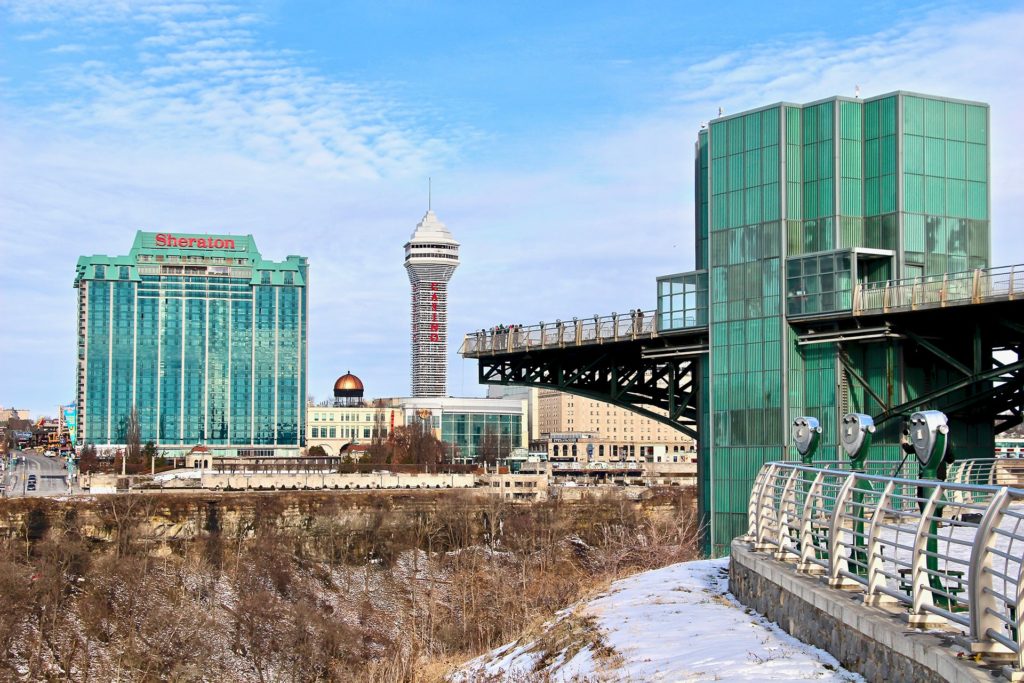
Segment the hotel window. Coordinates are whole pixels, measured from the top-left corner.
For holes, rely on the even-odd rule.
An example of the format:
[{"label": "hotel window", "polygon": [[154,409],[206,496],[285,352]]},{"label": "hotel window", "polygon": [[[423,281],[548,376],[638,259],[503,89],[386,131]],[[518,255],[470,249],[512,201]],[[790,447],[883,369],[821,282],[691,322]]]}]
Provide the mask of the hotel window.
[{"label": "hotel window", "polygon": [[129,268],[126,266],[121,266],[119,269],[119,279],[124,280],[129,279]]},{"label": "hotel window", "polygon": [[318,438],[319,432],[318,428],[317,427],[313,427],[311,431],[311,437],[314,438]]},{"label": "hotel window", "polygon": [[292,272],[286,272],[284,275],[284,285],[290,285],[294,284],[294,278]]},{"label": "hotel window", "polygon": [[336,438],[336,429],[332,426],[329,431],[330,435],[330,438]]}]

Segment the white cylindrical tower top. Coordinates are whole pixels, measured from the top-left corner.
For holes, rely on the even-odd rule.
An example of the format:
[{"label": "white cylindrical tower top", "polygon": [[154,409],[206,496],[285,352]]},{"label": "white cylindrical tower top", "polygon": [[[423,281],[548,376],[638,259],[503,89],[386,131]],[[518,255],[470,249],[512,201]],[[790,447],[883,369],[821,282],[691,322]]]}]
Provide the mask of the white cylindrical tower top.
[{"label": "white cylindrical tower top", "polygon": [[428,210],[416,227],[409,240],[405,245],[406,264],[435,261],[450,266],[458,266],[458,251],[459,245],[445,225],[437,217],[432,210]]}]

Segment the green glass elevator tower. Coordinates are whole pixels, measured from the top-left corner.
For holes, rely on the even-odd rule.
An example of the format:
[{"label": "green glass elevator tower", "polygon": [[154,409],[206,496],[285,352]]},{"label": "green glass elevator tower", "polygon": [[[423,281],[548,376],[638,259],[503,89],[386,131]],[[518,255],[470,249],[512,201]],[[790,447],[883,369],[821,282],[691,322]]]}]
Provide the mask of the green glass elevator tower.
[{"label": "green glass elevator tower", "polygon": [[[836,344],[801,345],[788,320],[851,310],[854,284],[964,271],[989,266],[989,112],[987,104],[901,92],[865,99],[836,97],[807,104],[781,103],[716,119],[699,132],[696,147],[696,272],[659,278],[659,325],[662,331],[685,327],[694,316],[677,309],[705,295],[699,283],[706,282],[709,353],[701,368],[699,498],[714,554],[726,553],[731,539],[746,532],[747,503],[754,476],[765,461],[790,459],[788,427],[797,415],[817,415],[823,427],[820,460],[839,460],[837,422],[845,411],[879,412],[878,398],[896,403],[925,394],[930,376],[945,371],[904,357],[900,341],[888,340],[837,351]],[[872,459],[900,461],[899,424],[893,420],[877,434]],[[981,424],[961,428],[960,444],[991,445],[991,428]]]},{"label": "green glass elevator tower", "polygon": [[137,410],[142,443],[151,441],[164,451],[180,451],[201,443],[222,454],[270,454],[297,451],[304,443],[307,349],[307,259],[296,255],[277,263],[263,260],[251,236],[179,234],[138,232],[128,256],[83,256],[78,261],[74,285],[78,292],[77,394],[80,424],[78,441],[102,447],[124,445],[127,422],[133,408]]}]

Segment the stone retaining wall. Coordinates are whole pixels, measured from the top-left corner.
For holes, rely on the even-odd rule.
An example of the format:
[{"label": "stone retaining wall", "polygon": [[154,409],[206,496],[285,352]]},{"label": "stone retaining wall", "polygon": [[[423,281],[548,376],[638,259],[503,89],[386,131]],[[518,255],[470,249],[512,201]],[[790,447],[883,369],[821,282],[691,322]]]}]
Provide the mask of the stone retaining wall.
[{"label": "stone retaining wall", "polygon": [[920,631],[910,628],[902,618],[903,611],[864,606],[861,592],[849,592],[830,588],[817,578],[797,573],[793,565],[774,560],[767,554],[754,552],[748,544],[737,539],[732,542],[730,568],[730,592],[742,603],[763,615],[800,640],[829,652],[846,668],[861,674],[869,682],[972,683],[993,680],[994,671],[956,655],[965,651],[953,642],[957,631]]}]

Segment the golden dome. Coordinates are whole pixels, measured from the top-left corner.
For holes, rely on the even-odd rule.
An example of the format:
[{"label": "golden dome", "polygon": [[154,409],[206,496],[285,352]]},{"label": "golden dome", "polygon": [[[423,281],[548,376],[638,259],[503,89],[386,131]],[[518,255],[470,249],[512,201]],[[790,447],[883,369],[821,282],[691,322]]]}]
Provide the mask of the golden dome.
[{"label": "golden dome", "polygon": [[363,384],[359,378],[350,373],[346,373],[337,379],[334,385],[334,396],[339,397],[352,396],[356,395],[361,396],[364,390]]}]

